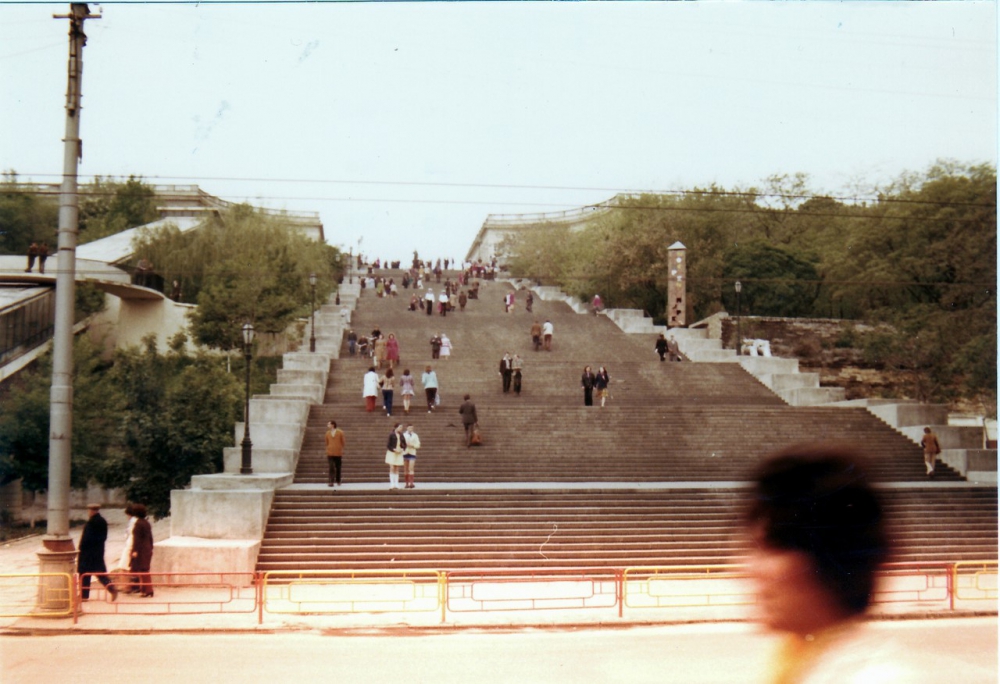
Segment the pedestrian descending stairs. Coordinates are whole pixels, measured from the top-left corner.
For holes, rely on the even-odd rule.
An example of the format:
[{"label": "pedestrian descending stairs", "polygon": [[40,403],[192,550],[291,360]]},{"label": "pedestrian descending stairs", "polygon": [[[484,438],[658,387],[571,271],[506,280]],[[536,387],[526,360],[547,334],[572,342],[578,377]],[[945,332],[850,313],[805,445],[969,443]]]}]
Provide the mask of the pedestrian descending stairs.
[{"label": "pedestrian descending stairs", "polygon": [[[258,562],[258,569],[316,569],[415,568],[436,569],[628,567],[636,565],[720,563],[739,559],[747,548],[738,528],[748,474],[763,455],[803,441],[858,443],[875,457],[870,469],[885,491],[900,560],[951,560],[997,558],[997,489],[967,486],[958,474],[940,465],[936,482],[927,482],[919,448],[862,408],[791,407],[736,364],[660,363],[647,339],[626,335],[607,318],[576,314],[564,303],[535,300],[532,313],[525,311],[523,290],[512,313],[505,313],[502,300],[510,285],[483,281],[479,299],[444,317],[406,310],[413,290],[400,289],[400,296],[379,298],[365,289],[351,323],[360,336],[377,326],[399,338],[402,364],[417,378],[417,393],[407,416],[397,389],[393,417],[364,411],[361,379],[371,360],[347,355],[346,344],[333,362],[324,403],[312,408],[293,486],[277,491]],[[421,438],[416,489],[389,491],[384,455],[386,439],[394,422],[410,423]],[[345,431],[347,441],[342,490],[329,490],[322,432],[331,418]],[[580,378],[584,365],[606,365],[612,380],[607,406],[584,406]],[[520,354],[525,364],[522,394],[503,393],[497,366],[504,351]],[[485,444],[467,449],[457,407],[467,392],[476,402]],[[428,414],[419,379],[426,365],[435,367],[443,403]],[[533,351],[529,332],[532,322],[549,319],[555,327],[553,351]],[[432,361],[429,338],[444,332],[453,342],[452,358]],[[379,272],[400,282],[402,271]]]}]

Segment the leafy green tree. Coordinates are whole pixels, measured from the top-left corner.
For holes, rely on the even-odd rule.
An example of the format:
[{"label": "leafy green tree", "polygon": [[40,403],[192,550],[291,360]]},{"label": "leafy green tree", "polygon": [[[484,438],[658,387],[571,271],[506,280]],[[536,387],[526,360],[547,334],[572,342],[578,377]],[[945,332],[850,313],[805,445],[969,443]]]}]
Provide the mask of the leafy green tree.
[{"label": "leafy green tree", "polygon": [[317,301],[323,301],[334,289],[343,272],[343,256],[333,247],[316,242],[290,228],[281,218],[265,214],[246,205],[239,205],[223,213],[197,230],[182,234],[174,226],[141,233],[134,242],[135,257],[149,259],[168,282],[175,279],[181,282],[186,300],[198,302],[198,309],[192,314],[192,330],[198,343],[224,350],[240,347],[240,327],[248,320],[260,331],[281,332],[297,317],[307,314],[311,303],[310,274],[317,274]]},{"label": "leafy green tree", "polygon": [[0,186],[0,254],[25,254],[32,241],[47,241],[51,247],[55,245],[58,223],[58,204],[52,198],[44,198],[32,191],[23,188],[19,185],[16,173],[12,170],[4,173]]},{"label": "leafy green tree", "polygon": [[[117,456],[120,439],[120,395],[106,373],[108,363],[103,360],[100,346],[81,335],[74,345],[75,372],[73,382],[74,400],[71,481],[73,487],[82,487],[92,480],[106,483],[113,471],[107,467]],[[44,491],[48,485],[51,355],[46,353],[35,368],[21,373],[3,399],[0,420],[0,475],[5,481],[19,477],[24,479],[23,487],[31,491]]]},{"label": "leafy green tree", "polygon": [[[761,316],[798,317],[811,315],[820,284],[819,276],[812,264],[783,249],[758,241],[754,241],[733,247],[725,255],[723,279],[729,282],[742,281],[741,306],[744,314]],[[723,292],[723,302],[729,311],[735,311],[736,295],[733,288],[726,288]]]},{"label": "leafy green tree", "polygon": [[771,176],[758,188],[695,188],[680,194],[618,196],[610,208],[599,212],[581,229],[549,228],[542,224],[520,231],[505,244],[512,274],[556,285],[580,297],[600,291],[609,307],[641,308],[662,321],[669,267],[664,257],[668,246],[678,240],[688,248],[688,301],[696,320],[735,305],[734,280],[743,280],[744,311],[762,315],[825,315],[889,324],[864,344],[870,361],[914,375],[914,395],[937,400],[974,396],[987,406],[996,404],[996,170],[993,166],[939,162],[923,173],[906,173],[887,186],[874,189],[876,200],[852,200],[814,193],[802,174]]},{"label": "leafy green tree", "polygon": [[170,490],[185,488],[193,475],[221,471],[223,447],[232,445],[234,423],[240,415],[243,396],[242,385],[236,376],[226,372],[218,358],[174,352],[164,355],[157,353],[154,339],[147,338],[144,349],[132,349],[117,353],[113,376],[125,399],[124,424],[124,452],[117,471],[128,476],[124,485],[130,500],[145,502],[154,516],[162,517],[170,513]]},{"label": "leafy green tree", "polygon": [[156,206],[154,189],[139,177],[131,176],[123,182],[99,177],[82,188],[79,210],[80,231],[78,240],[80,244],[118,233],[127,229],[147,224],[157,220],[159,216]]}]

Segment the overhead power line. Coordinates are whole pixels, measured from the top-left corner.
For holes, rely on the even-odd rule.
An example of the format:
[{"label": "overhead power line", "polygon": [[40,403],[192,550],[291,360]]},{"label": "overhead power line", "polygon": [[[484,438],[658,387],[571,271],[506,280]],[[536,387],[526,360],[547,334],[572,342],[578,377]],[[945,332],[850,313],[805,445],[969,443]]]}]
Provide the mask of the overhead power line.
[{"label": "overhead power line", "polygon": [[[673,190],[635,189],[616,187],[555,185],[406,181],[249,177],[199,176],[136,176],[145,182],[158,181],[283,183],[401,187],[426,187],[515,190],[596,192],[623,194],[642,194],[684,196],[704,196],[750,198],[767,198],[806,201],[813,199],[826,199],[844,203],[859,203],[908,204],[942,206],[971,206],[996,207],[996,203],[958,202],[942,202],[927,200],[883,197],[878,195],[856,196],[803,193],[758,192],[715,190]],[[265,199],[287,199],[319,201],[315,198],[270,196]],[[20,174],[28,177],[59,178],[58,174]],[[526,204],[534,206],[557,206],[555,204],[518,202],[509,204]],[[93,174],[89,178],[110,180],[112,176]],[[393,200],[363,200],[357,201],[391,201]],[[493,203],[484,201],[467,203]],[[420,200],[396,200],[416,202]],[[562,202],[559,206],[570,206]],[[333,201],[349,201],[338,199]]]}]

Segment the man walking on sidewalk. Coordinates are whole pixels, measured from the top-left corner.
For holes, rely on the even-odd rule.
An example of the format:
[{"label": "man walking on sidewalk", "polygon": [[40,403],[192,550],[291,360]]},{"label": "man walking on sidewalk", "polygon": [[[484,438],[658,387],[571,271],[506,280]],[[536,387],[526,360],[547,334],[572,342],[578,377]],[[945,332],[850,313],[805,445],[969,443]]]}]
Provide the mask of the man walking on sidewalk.
[{"label": "man walking on sidewalk", "polygon": [[117,600],[118,592],[108,576],[105,561],[105,546],[108,528],[106,520],[100,515],[100,505],[96,503],[88,504],[89,518],[83,530],[79,544],[78,571],[81,577],[81,597],[84,601],[89,599],[91,581],[93,576],[106,587],[113,601]]}]

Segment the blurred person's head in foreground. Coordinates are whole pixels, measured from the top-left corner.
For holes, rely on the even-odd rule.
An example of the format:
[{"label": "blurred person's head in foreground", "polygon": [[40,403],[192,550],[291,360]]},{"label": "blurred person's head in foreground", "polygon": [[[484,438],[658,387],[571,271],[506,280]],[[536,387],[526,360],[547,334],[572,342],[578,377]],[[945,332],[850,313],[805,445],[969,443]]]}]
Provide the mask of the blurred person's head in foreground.
[{"label": "blurred person's head in foreground", "polygon": [[770,629],[808,636],[864,613],[870,602],[875,584],[875,572],[890,552],[880,502],[863,468],[864,458],[854,449],[806,444],[786,449],[765,459],[755,472],[751,503],[745,519],[753,545],[750,566],[758,591],[758,606],[763,624]]}]

